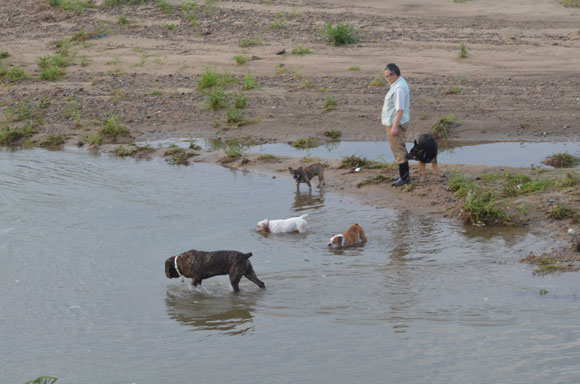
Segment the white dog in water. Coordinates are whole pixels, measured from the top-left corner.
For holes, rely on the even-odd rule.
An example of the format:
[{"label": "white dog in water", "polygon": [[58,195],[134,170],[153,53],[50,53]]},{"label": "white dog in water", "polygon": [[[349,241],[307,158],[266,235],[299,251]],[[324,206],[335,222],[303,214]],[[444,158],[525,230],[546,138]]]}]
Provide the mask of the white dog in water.
[{"label": "white dog in water", "polygon": [[306,232],[307,222],[303,219],[309,215],[305,214],[298,217],[294,217],[282,220],[271,220],[265,219],[259,222],[256,227],[256,232],[283,233],[288,233],[296,231],[300,233]]}]

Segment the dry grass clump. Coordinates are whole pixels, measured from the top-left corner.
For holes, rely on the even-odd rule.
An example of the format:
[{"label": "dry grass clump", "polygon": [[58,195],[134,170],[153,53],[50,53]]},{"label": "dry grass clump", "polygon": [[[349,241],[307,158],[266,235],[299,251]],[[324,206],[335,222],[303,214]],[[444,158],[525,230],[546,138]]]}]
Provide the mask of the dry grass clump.
[{"label": "dry grass clump", "polygon": [[358,157],[353,155],[348,157],[343,157],[341,163],[342,164],[338,167],[342,169],[347,168],[351,168],[356,169],[354,168],[369,169],[382,169],[389,170],[394,166],[391,164],[369,160],[363,157]]},{"label": "dry grass clump", "polygon": [[459,119],[455,116],[451,114],[447,116],[439,117],[436,122],[432,125],[431,132],[435,138],[440,139],[447,139],[449,136],[449,130],[459,125]]},{"label": "dry grass clump", "polygon": [[378,184],[389,182],[392,181],[387,177],[381,174],[378,174],[357,184],[357,187],[360,188],[363,186],[369,185]]},{"label": "dry grass clump", "polygon": [[165,151],[164,156],[169,158],[165,159],[169,164],[176,165],[189,165],[189,158],[193,157],[198,155],[194,152],[186,151],[185,149],[177,147],[169,149]]},{"label": "dry grass clump", "polygon": [[575,167],[580,164],[580,158],[572,155],[568,153],[557,153],[548,157],[542,161],[542,163],[556,168],[570,168]]}]

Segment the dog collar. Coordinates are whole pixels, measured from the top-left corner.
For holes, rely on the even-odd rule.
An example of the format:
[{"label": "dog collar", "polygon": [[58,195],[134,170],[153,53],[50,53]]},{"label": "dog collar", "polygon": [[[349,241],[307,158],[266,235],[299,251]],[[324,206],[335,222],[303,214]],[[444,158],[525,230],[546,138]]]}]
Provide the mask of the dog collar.
[{"label": "dog collar", "polygon": [[270,232],[269,221],[269,219],[266,223],[265,230],[265,232],[269,233]]},{"label": "dog collar", "polygon": [[182,276],[181,272],[180,272],[177,264],[177,260],[179,256],[180,255],[177,255],[174,260],[174,265],[175,269],[177,272],[180,278]]}]

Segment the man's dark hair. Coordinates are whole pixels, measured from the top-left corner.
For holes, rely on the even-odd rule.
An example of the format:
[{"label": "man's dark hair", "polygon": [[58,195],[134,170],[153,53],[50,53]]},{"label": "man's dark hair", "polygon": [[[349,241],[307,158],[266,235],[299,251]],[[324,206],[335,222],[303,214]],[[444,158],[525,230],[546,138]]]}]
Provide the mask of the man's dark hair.
[{"label": "man's dark hair", "polygon": [[401,74],[399,67],[395,64],[394,63],[390,63],[385,66],[384,71],[386,71],[388,70],[390,74],[394,74],[398,76],[402,75]]}]

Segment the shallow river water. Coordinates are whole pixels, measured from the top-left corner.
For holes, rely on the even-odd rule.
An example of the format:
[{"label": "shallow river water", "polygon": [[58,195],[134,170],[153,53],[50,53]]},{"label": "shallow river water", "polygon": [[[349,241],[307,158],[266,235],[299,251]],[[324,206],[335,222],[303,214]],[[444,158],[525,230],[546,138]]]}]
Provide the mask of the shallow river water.
[{"label": "shallow river water", "polygon": [[[353,198],[327,191],[297,192],[290,177],[246,173],[208,164],[194,164],[188,167],[167,166],[162,160],[140,161],[66,151],[27,150],[14,152],[0,150],[0,382],[21,383],[41,375],[55,376],[63,383],[354,383],[485,383],[500,382],[577,383],[580,372],[580,286],[577,273],[533,276],[531,267],[518,261],[531,250],[539,252],[550,247],[550,239],[534,231],[481,229],[461,226],[454,221],[419,217],[365,206]],[[203,250],[234,249],[253,252],[253,268],[267,287],[265,291],[243,278],[238,295],[232,292],[225,276],[205,280],[200,290],[164,275],[164,259],[193,248]],[[255,223],[264,218],[282,218],[308,213],[309,233],[264,236],[254,232]],[[330,235],[341,232],[354,222],[362,224],[370,240],[367,245],[342,251],[327,250],[325,246]]]}]

